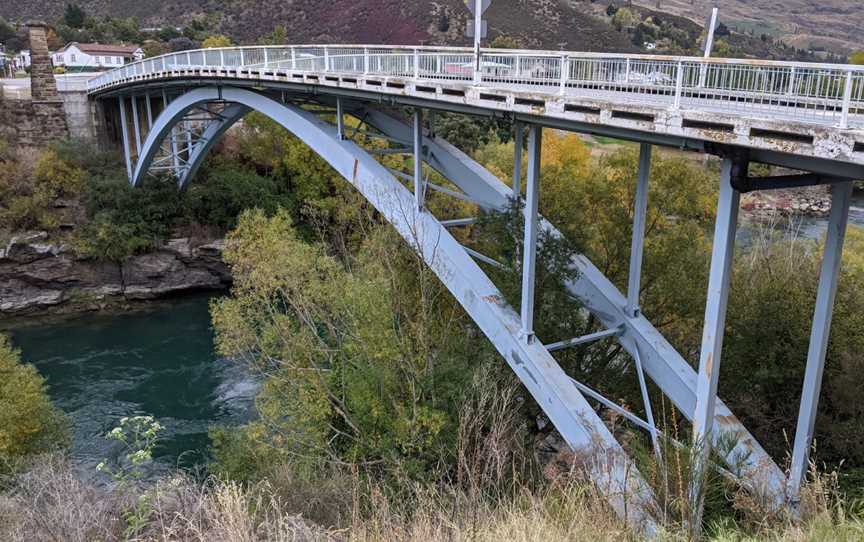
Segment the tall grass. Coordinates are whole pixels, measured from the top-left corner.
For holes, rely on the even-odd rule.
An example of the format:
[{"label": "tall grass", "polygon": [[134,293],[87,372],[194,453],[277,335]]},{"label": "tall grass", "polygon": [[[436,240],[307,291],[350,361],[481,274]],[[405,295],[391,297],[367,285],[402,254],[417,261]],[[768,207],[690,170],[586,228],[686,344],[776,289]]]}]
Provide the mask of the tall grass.
[{"label": "tall grass", "polygon": [[[310,471],[307,465],[283,464],[272,466],[258,483],[243,484],[210,478],[203,481],[178,473],[148,485],[110,486],[82,479],[66,459],[56,456],[44,457],[12,480],[0,480],[0,542],[96,542],[133,541],[234,542],[273,541],[416,542],[439,541],[468,542],[633,541],[640,540],[610,509],[604,497],[581,474],[570,452],[562,452],[551,461],[540,461],[525,418],[517,414],[525,399],[512,381],[490,371],[478,371],[471,395],[463,402],[456,457],[434,482],[421,483],[377,477],[342,465]],[[735,511],[715,518],[706,530],[706,538],[720,542],[755,541],[787,542],[864,540],[864,523],[838,495],[836,476],[819,475],[814,470],[802,496],[800,519],[767,514],[753,495],[716,483],[709,484]],[[686,499],[690,459],[687,449],[664,449],[665,461],[643,471],[667,489],[657,492],[666,513],[657,517],[664,529],[660,540],[688,541]]]}]

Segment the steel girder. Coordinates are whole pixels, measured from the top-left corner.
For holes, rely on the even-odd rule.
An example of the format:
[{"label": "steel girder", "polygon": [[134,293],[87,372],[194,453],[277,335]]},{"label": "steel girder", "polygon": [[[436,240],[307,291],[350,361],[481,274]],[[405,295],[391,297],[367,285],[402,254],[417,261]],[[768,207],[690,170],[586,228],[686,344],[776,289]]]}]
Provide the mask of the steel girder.
[{"label": "steel girder", "polygon": [[[608,329],[621,329],[618,339],[623,348],[635,359],[640,359],[646,373],[691,422],[697,403],[697,373],[651,323],[641,314],[628,313],[628,299],[583,254],[573,258],[572,265],[578,272],[578,278],[567,285],[570,292]],[[737,445],[725,455],[727,464],[738,469],[739,480],[752,490],[768,496],[779,506],[784,500],[786,482],[784,473],[723,402],[718,399],[711,434],[715,443],[734,434],[737,438]],[[442,139],[433,137],[426,141],[429,151],[429,165],[447,178],[483,206],[490,209],[503,207],[512,193],[508,186],[466,155]],[[390,137],[405,141],[410,141],[410,128],[402,122],[379,110],[368,107],[358,114],[367,123]],[[547,221],[541,219],[541,227],[556,236],[562,235]]]},{"label": "steel girder", "polygon": [[[192,107],[214,101],[225,101],[268,116],[302,140],[360,192],[423,258],[508,363],[585,466],[589,474],[617,512],[639,531],[649,535],[656,533],[656,523],[651,514],[656,508],[653,493],[623,449],[582,394],[539,340],[529,343],[520,338],[521,318],[504,299],[500,292],[469,254],[431,213],[418,208],[414,194],[404,187],[392,172],[376,161],[366,150],[349,140],[341,140],[338,129],[299,107],[281,103],[258,93],[247,90],[213,87],[193,90],[175,99],[157,118],[143,145],[142,158],[136,166],[132,182],[140,182],[163,139]],[[489,206],[501,206],[506,200],[503,184],[446,142],[424,138],[429,164]],[[407,130],[404,141],[411,141],[411,128],[379,112],[370,110],[376,121],[373,125],[403,134],[401,128]],[[209,149],[202,146],[194,155],[199,162]],[[224,133],[228,123],[227,116],[217,132]],[[550,224],[543,222],[541,227],[551,229]]]}]

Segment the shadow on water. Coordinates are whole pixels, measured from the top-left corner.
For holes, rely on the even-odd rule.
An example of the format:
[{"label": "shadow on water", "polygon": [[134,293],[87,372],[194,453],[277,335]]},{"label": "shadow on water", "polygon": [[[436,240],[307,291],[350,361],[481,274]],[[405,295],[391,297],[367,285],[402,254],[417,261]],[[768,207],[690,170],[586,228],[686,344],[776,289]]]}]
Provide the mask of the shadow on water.
[{"label": "shadow on water", "polygon": [[194,467],[207,462],[209,442],[208,431],[209,426],[243,423],[249,419],[258,383],[241,365],[215,355],[208,308],[210,296],[196,295],[157,305],[146,311],[108,315],[85,314],[74,319],[51,324],[26,326],[11,332],[14,344],[22,350],[22,357],[35,365],[48,382],[50,394],[56,405],[70,416],[72,424],[72,457],[82,469],[92,470],[98,462],[117,455],[120,451],[103,437],[123,416],[153,415],[165,426],[160,443],[154,454],[160,471],[176,467]]}]

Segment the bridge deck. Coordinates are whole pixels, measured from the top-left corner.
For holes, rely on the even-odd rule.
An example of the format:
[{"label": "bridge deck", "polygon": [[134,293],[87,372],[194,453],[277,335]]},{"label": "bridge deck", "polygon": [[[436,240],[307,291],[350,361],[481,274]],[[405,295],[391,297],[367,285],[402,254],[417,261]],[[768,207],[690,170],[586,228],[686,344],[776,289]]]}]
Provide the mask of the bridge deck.
[{"label": "bridge deck", "polygon": [[133,92],[144,83],[175,84],[193,83],[199,79],[222,79],[226,85],[255,82],[265,86],[301,85],[335,93],[356,92],[390,95],[395,102],[437,102],[442,109],[483,111],[515,116],[531,116],[533,121],[589,132],[603,133],[651,143],[706,149],[705,143],[764,151],[753,159],[847,177],[864,178],[864,68],[854,66],[657,56],[484,50],[479,70],[467,49],[389,48],[356,46],[215,48],[177,53],[148,59],[108,72],[90,82],[90,93]]}]

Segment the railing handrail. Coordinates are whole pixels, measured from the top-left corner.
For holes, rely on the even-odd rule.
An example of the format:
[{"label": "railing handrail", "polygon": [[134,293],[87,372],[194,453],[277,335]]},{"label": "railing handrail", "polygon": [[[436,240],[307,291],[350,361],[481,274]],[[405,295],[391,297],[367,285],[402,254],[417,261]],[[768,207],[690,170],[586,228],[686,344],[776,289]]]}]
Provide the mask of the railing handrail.
[{"label": "railing handrail", "polygon": [[474,64],[474,52],[471,48],[397,45],[303,45],[260,45],[199,49],[169,53],[133,62],[104,73],[88,82],[88,90],[92,91],[145,74],[166,72],[178,66],[213,67],[232,70],[265,66],[304,72],[314,71],[356,73],[391,76],[421,80],[431,78],[459,80],[469,84],[498,84],[531,85],[540,92],[543,87],[557,88],[551,92],[566,93],[568,88],[602,89],[603,85],[627,85],[627,92],[641,100],[652,101],[658,90],[665,89],[675,93],[669,106],[677,110],[692,88],[717,107],[735,108],[727,103],[732,95],[740,102],[765,106],[770,100],[791,99],[818,105],[812,110],[800,109],[792,115],[837,119],[841,128],[846,128],[851,115],[861,115],[864,101],[864,66],[800,62],[638,54],[482,48],[480,69]]},{"label": "railing handrail", "polygon": [[[627,59],[662,62],[682,62],[712,65],[735,65],[765,67],[781,67],[848,71],[864,73],[864,66],[860,65],[828,63],[819,63],[753,59],[663,55],[540,50],[531,50],[492,48],[482,48],[480,54],[487,55],[563,58]],[[425,46],[366,44],[298,44],[294,45],[250,45],[214,48],[202,48],[168,53],[139,60],[105,72],[110,73],[130,66],[177,55],[213,51],[227,51],[259,49],[281,50],[318,48],[323,49],[383,49],[413,51],[440,51],[469,54],[473,55],[473,48],[446,46]]]}]

